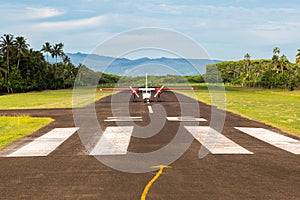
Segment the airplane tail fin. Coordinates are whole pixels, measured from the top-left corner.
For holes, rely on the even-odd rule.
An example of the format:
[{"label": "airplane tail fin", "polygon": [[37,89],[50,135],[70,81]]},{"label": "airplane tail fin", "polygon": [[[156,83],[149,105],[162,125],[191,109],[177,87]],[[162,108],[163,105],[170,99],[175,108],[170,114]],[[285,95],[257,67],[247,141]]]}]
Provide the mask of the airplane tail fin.
[{"label": "airplane tail fin", "polygon": [[146,75],[146,84],[145,87],[147,91],[148,88],[148,83],[147,72]]}]

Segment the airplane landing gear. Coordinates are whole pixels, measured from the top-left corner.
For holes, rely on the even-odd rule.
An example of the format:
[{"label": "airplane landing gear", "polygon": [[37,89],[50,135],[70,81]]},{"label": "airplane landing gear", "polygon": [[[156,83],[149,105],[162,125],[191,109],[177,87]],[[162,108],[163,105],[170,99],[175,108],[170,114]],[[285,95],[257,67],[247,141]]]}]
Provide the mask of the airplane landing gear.
[{"label": "airplane landing gear", "polygon": [[133,95],[132,103],[133,102],[137,102],[137,100],[136,95]]},{"label": "airplane landing gear", "polygon": [[157,97],[157,102],[161,102],[160,95],[159,93]]}]

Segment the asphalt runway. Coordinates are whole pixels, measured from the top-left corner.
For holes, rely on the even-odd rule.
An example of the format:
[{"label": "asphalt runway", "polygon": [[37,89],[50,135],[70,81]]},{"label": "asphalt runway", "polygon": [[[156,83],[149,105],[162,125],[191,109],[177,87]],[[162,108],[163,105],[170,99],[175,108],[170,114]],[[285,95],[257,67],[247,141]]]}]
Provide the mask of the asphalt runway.
[{"label": "asphalt runway", "polygon": [[[298,142],[299,138],[287,136],[296,140],[286,141],[272,141],[266,142],[238,129],[238,127],[257,128],[269,138],[278,138],[267,135],[270,131],[280,134],[279,139],[286,134],[276,129],[261,123],[246,119],[227,111],[223,130],[219,134],[221,139],[212,145],[203,141],[209,126],[219,126],[211,122],[211,115],[212,107],[202,103],[180,95],[180,104],[172,92],[165,92],[162,96],[162,102],[152,102],[148,104],[142,102],[128,103],[128,93],[123,92],[111,97],[107,97],[89,106],[75,110],[81,113],[77,120],[87,121],[79,127],[74,122],[72,109],[49,109],[0,111],[0,115],[28,115],[36,117],[52,117],[56,121],[31,135],[13,143],[0,152],[0,199],[140,199],[146,185],[155,175],[157,171],[141,173],[131,173],[119,171],[107,166],[91,155],[91,151],[107,160],[113,160],[121,166],[125,161],[130,151],[139,154],[157,151],[163,148],[173,140],[178,132],[188,140],[192,137],[192,142],[184,153],[173,162],[169,164],[172,168],[166,169],[151,187],[147,196],[147,200],[156,199],[259,199],[300,199],[300,159]],[[53,142],[61,128],[75,128],[81,128],[76,132],[69,131],[70,135],[60,139],[54,150],[50,150],[46,156],[22,156],[22,152],[29,148],[29,143],[40,149],[39,137],[48,136],[47,141]],[[103,133],[95,134],[97,126],[93,126],[95,116],[102,130],[113,141],[113,145],[101,139]],[[160,161],[144,156],[143,164],[149,164],[149,168],[154,164],[167,164],[165,160]],[[175,152],[187,143],[178,141],[171,152]],[[199,159],[199,152],[201,148],[211,152],[204,157]],[[140,164],[138,159],[135,163],[130,163],[131,170],[138,170]],[[213,107],[218,116],[224,113]],[[168,160],[169,156],[165,154],[160,158]],[[193,106],[199,105],[200,114]],[[292,146],[291,151],[281,149]],[[122,135],[117,127],[121,127]],[[95,108],[95,115],[91,112]],[[149,134],[153,136],[145,138]]]}]

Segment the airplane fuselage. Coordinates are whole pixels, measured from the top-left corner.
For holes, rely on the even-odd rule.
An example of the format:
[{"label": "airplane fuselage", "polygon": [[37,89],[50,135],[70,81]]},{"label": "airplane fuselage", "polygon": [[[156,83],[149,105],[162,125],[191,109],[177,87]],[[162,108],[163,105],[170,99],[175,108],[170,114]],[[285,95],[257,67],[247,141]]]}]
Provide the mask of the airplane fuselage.
[{"label": "airplane fuselage", "polygon": [[151,97],[151,90],[144,90],[142,93],[142,97],[144,101],[150,101]]}]

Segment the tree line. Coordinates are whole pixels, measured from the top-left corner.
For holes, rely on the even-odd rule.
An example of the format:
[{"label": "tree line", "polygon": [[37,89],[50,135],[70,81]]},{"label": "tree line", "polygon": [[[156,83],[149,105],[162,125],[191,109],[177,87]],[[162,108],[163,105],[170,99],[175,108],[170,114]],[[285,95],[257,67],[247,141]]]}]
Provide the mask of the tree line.
[{"label": "tree line", "polygon": [[[23,92],[37,90],[69,88],[75,85],[85,85],[98,84],[103,85],[108,84],[144,84],[144,77],[122,77],[115,75],[96,72],[81,64],[76,67],[72,63],[70,59],[63,51],[64,43],[59,43],[52,45],[48,42],[42,45],[40,50],[33,50],[22,35],[15,37],[10,34],[4,34],[0,39],[0,92],[4,93]],[[202,75],[180,77],[171,75],[155,77],[151,77],[152,84],[177,83],[183,83],[187,81],[191,83],[216,82],[223,82],[229,84],[255,87],[278,88],[287,88],[292,90],[296,88],[300,88],[300,48],[296,56],[296,63],[290,62],[284,54],[280,55],[280,49],[277,47],[273,49],[273,55],[271,59],[251,60],[251,56],[247,53],[243,60],[235,61],[221,62],[214,64],[210,64],[206,66],[206,74]],[[52,63],[48,60],[52,57]]]},{"label": "tree line", "polygon": [[[76,67],[72,63],[70,59],[63,50],[65,44],[59,43],[53,45],[46,41],[38,51],[31,48],[26,39],[22,36],[15,36],[11,34],[4,34],[0,39],[0,93],[7,93],[24,92],[36,90],[71,88],[74,84],[84,86],[101,84],[99,85],[116,84],[144,84],[145,77],[123,77],[111,74],[107,74],[100,72],[96,72],[81,64]],[[152,79],[153,84],[161,84],[165,82],[171,83],[186,82],[180,77],[172,75],[157,77],[153,76]],[[186,79],[191,82],[204,82],[203,78],[200,74],[199,76],[187,76]]]},{"label": "tree line", "polygon": [[271,59],[251,60],[251,56],[247,53],[245,55],[243,60],[238,61],[234,61],[222,62],[214,64],[207,65],[206,68],[207,73],[205,78],[207,82],[222,82],[235,85],[254,87],[277,88],[281,88],[288,89],[292,90],[296,88],[300,88],[300,49],[298,50],[295,63],[290,62],[284,54],[281,55],[280,49],[276,46],[273,50],[273,55]]},{"label": "tree line", "polygon": [[[45,43],[40,50],[36,50],[32,49],[23,36],[18,36],[16,37],[10,34],[4,34],[0,40],[0,91],[3,93],[24,92],[34,90],[55,89],[72,87],[79,67],[75,67],[71,62],[69,57],[63,51],[64,43],[59,43],[52,45],[48,42]],[[52,65],[49,61],[49,56],[56,60]]]},{"label": "tree line", "polygon": [[96,72],[81,64],[74,66],[69,58],[63,50],[64,45],[63,43],[59,43],[52,45],[48,42],[45,42],[42,46],[40,50],[36,50],[32,49],[23,36],[15,36],[11,34],[4,34],[0,39],[0,93],[5,93],[24,92],[36,90],[57,89],[68,88],[73,87],[74,84],[81,86],[102,84],[113,83],[117,83],[121,77],[116,75],[101,73],[103,72]]}]

